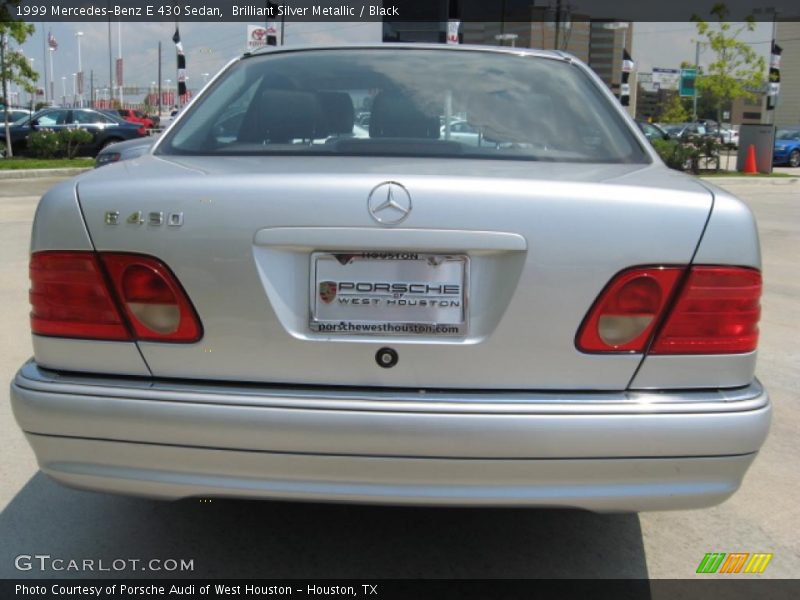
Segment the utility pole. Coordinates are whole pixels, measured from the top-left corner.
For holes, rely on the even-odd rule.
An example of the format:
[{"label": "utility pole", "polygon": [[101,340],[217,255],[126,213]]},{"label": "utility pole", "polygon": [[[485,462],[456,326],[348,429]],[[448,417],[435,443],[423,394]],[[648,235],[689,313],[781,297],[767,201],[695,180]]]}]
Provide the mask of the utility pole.
[{"label": "utility pole", "polygon": [[[775,120],[775,109],[777,108],[778,96],[777,94],[772,97],[768,94],[765,101],[767,107],[766,114],[766,120],[767,124],[774,124]],[[777,43],[777,11],[775,8],[771,8],[772,14],[772,32],[770,48],[770,67],[775,46]],[[767,85],[767,89],[769,92],[770,81],[768,77]],[[772,110],[769,110],[770,102],[773,102],[772,106]]]},{"label": "utility pole", "polygon": [[554,49],[557,50],[559,49],[559,41],[561,14],[561,0],[557,0],[556,4],[555,15],[555,21],[554,44]]},{"label": "utility pole", "polygon": [[93,69],[91,69],[90,72],[90,105],[89,103],[90,108],[94,108],[95,106],[95,101],[94,88]]}]

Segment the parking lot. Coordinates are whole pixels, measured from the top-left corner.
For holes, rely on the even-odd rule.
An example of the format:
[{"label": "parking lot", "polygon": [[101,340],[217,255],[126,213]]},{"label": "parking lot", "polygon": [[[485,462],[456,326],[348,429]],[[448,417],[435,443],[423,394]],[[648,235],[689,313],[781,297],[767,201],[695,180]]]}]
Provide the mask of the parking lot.
[{"label": "parking lot", "polygon": [[[519,578],[537,577],[690,578],[707,552],[767,552],[775,555],[762,577],[791,578],[800,575],[800,503],[796,500],[800,484],[798,429],[800,425],[800,351],[797,340],[800,307],[800,179],[777,178],[725,181],[722,185],[747,201],[758,217],[762,245],[765,287],[758,372],[775,405],[771,434],[737,494],[724,504],[707,510],[619,515],[603,515],[564,510],[401,508],[197,499],[171,503],[82,492],[63,488],[39,474],[33,455],[12,417],[6,389],[16,370],[32,353],[27,318],[27,264],[30,227],[38,198],[56,179],[0,180],[0,321],[0,437],[3,441],[0,458],[0,578],[41,577],[41,572],[15,570],[13,558],[20,554],[46,554],[67,559],[193,559],[194,570],[173,575],[200,577],[326,578],[330,577]],[[45,576],[95,577],[104,573],[49,572]],[[160,576],[162,572],[112,574]]]}]

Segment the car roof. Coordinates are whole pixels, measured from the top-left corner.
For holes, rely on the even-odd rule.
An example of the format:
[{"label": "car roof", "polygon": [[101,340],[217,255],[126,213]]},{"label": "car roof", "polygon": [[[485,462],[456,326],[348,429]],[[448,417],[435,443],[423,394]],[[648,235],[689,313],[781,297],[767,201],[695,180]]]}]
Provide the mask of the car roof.
[{"label": "car roof", "polygon": [[577,59],[569,53],[561,51],[528,48],[508,47],[462,44],[405,43],[384,43],[380,44],[370,43],[354,44],[312,44],[285,46],[267,46],[244,53],[242,57],[261,56],[278,53],[298,52],[314,50],[335,50],[348,49],[359,50],[363,49],[384,50],[404,49],[425,50],[433,50],[445,52],[462,52],[466,51],[515,55],[523,55],[540,57],[569,62]]}]

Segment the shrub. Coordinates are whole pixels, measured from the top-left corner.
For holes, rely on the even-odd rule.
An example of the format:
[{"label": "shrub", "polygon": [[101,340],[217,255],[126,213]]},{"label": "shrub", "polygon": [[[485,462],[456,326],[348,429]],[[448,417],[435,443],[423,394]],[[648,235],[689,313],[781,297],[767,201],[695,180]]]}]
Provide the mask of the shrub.
[{"label": "shrub", "polygon": [[75,158],[80,146],[91,143],[93,135],[84,129],[77,128],[73,129],[63,129],[57,133],[62,152],[67,158],[71,159]]},{"label": "shrub", "polygon": [[668,167],[674,169],[682,171],[689,171],[696,174],[700,172],[701,163],[706,170],[711,166],[715,171],[720,169],[720,154],[721,144],[713,138],[706,136],[692,136],[684,141],[672,140],[652,140],[653,146]]},{"label": "shrub", "polygon": [[42,129],[31,134],[28,141],[28,154],[36,158],[43,158],[45,159],[54,158],[60,154],[61,144],[58,135],[52,130],[46,129]]},{"label": "shrub", "polygon": [[691,145],[687,144],[683,144],[676,140],[657,140],[652,141],[653,146],[667,166],[670,168],[683,171],[693,162],[696,157],[696,149]]}]

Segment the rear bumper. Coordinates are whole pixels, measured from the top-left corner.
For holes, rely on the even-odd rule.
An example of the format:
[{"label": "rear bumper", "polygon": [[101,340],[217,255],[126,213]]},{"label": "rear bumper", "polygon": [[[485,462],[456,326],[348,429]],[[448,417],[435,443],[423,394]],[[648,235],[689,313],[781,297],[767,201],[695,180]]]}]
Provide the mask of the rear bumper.
[{"label": "rear bumper", "polygon": [[437,393],[192,384],[127,378],[92,377],[49,372],[29,363],[21,369],[11,387],[14,412],[35,451],[42,470],[63,483],[87,489],[160,497],[223,496],[393,503],[471,505],[569,506],[594,510],[648,510],[703,507],[721,502],[735,491],[767,434],[771,410],[767,395],[757,382],[739,390],[656,393]]}]

